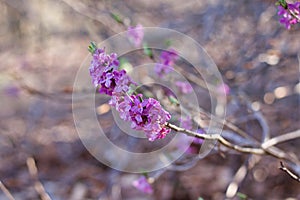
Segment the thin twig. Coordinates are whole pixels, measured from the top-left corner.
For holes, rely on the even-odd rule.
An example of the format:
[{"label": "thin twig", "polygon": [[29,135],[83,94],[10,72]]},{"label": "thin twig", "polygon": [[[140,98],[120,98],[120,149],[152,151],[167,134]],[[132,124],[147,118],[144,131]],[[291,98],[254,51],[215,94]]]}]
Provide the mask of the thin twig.
[{"label": "thin twig", "polygon": [[226,197],[228,198],[232,198],[237,194],[239,186],[246,177],[248,172],[259,162],[261,158],[258,156],[253,155],[249,155],[249,157],[245,163],[243,163],[237,171],[233,178],[232,182],[228,185],[226,192]]},{"label": "thin twig", "polygon": [[261,155],[265,154],[265,151],[263,149],[259,148],[248,147],[244,147],[237,145],[231,143],[220,135],[218,134],[204,134],[195,132],[179,127],[176,126],[167,122],[166,125],[168,127],[175,131],[185,133],[185,134],[190,136],[199,138],[204,139],[212,140],[216,140],[222,144],[224,146],[237,151],[244,153],[249,153],[254,154]]},{"label": "thin twig", "polygon": [[40,196],[41,199],[44,200],[51,200],[50,196],[47,194],[45,189],[41,182],[39,181],[38,176],[38,171],[34,158],[30,157],[28,157],[26,162],[27,164],[28,169],[30,174],[35,181],[34,186],[34,187],[36,191]]},{"label": "thin twig", "polygon": [[285,167],[282,161],[280,163],[281,167],[280,165],[279,169],[287,173],[290,177],[299,182],[300,182],[300,177],[294,173],[289,170],[289,169]]},{"label": "thin twig", "polygon": [[[230,149],[232,149],[242,153],[247,153],[259,155],[265,155],[267,154],[279,159],[285,159],[294,162],[298,164],[298,160],[289,156],[284,152],[280,150],[280,151],[276,148],[271,145],[268,145],[268,148],[263,148],[262,146],[258,148],[254,147],[246,147],[234,144],[233,144],[218,134],[207,134],[199,133],[185,129],[169,123],[167,121],[166,126],[177,132],[181,132],[193,137],[210,140],[216,140],[221,144],[226,147]],[[283,140],[280,141],[283,142]]]},{"label": "thin twig", "polygon": [[15,199],[10,192],[5,186],[2,182],[1,180],[0,183],[0,187],[3,192],[8,199],[11,200],[15,200]]},{"label": "thin twig", "polygon": [[300,138],[300,129],[298,130],[288,133],[275,137],[266,141],[261,145],[262,147],[262,148],[266,149],[270,147],[286,141],[298,138]]}]

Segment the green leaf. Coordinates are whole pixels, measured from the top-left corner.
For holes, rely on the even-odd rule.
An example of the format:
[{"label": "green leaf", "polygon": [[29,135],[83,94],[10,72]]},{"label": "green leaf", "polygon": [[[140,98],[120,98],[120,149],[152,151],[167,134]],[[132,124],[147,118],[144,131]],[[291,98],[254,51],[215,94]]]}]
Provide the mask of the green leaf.
[{"label": "green leaf", "polygon": [[247,195],[240,192],[238,192],[237,195],[240,199],[247,199],[248,198]]},{"label": "green leaf", "polygon": [[119,69],[123,69],[127,72],[131,71],[133,69],[133,65],[132,67],[131,62],[130,64],[126,58],[121,58],[119,59],[120,65]]},{"label": "green leaf", "polygon": [[117,22],[121,24],[125,23],[123,21],[123,20],[120,15],[119,15],[115,13],[111,13],[112,18]]},{"label": "green leaf", "polygon": [[152,60],[153,58],[153,53],[151,49],[149,47],[147,43],[144,43],[143,46],[144,54],[151,58]]},{"label": "green leaf", "polygon": [[91,41],[89,47],[88,45],[88,50],[91,54],[95,54],[94,53],[97,49],[97,44],[95,42]]},{"label": "green leaf", "polygon": [[286,9],[287,9],[287,4],[285,0],[279,0],[274,4],[276,5],[280,5]]},{"label": "green leaf", "polygon": [[169,47],[172,45],[172,41],[169,39],[168,38],[165,42],[165,44],[168,48]]},{"label": "green leaf", "polygon": [[179,105],[179,104],[178,100],[174,97],[173,96],[169,96],[169,99],[172,104],[174,104]]}]

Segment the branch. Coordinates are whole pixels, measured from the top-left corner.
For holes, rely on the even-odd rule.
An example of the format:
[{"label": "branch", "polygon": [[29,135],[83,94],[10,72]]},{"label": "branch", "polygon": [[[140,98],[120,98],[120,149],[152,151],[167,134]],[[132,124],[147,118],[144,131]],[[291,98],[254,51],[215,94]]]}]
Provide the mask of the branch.
[{"label": "branch", "polygon": [[[253,147],[246,147],[234,144],[227,140],[225,138],[218,134],[206,134],[194,132],[177,126],[169,123],[167,121],[166,126],[173,130],[177,132],[181,132],[189,136],[210,140],[216,140],[221,144],[226,147],[242,153],[247,153],[259,155],[270,155],[276,158],[281,159],[289,160],[290,161],[299,164],[298,159],[292,157],[287,154],[273,146],[274,145],[278,143],[279,142],[276,143],[271,144],[271,143],[266,147],[262,145],[261,144],[259,148]],[[285,140],[281,139],[281,142],[289,140],[297,137],[291,133],[290,133],[282,135],[285,136],[284,139]],[[295,131],[297,136],[299,135],[298,131]],[[278,141],[278,137],[274,138],[269,140],[277,139]],[[287,138],[286,135],[287,135],[289,136]],[[264,144],[268,142],[263,143]]]},{"label": "branch", "polygon": [[261,155],[265,154],[265,150],[264,150],[260,148],[244,147],[237,145],[231,143],[220,135],[218,134],[214,134],[208,135],[210,134],[204,134],[195,132],[185,129],[169,123],[167,121],[166,126],[168,127],[175,131],[185,133],[185,134],[190,136],[199,138],[204,139],[212,140],[216,140],[222,144],[224,146],[242,153],[249,153],[254,154]]},{"label": "branch", "polygon": [[289,169],[284,166],[283,162],[280,162],[281,167],[280,165],[279,169],[287,173],[290,177],[299,182],[300,182],[300,177],[294,173],[289,170]]},{"label": "branch", "polygon": [[5,186],[2,182],[1,180],[0,183],[0,187],[3,192],[8,199],[11,200],[15,200],[15,199],[10,192]]},{"label": "branch", "polygon": [[44,200],[51,200],[50,196],[46,193],[45,189],[41,182],[39,181],[38,176],[38,171],[34,158],[30,157],[28,157],[26,162],[27,164],[28,169],[30,174],[35,181],[34,186],[34,187],[36,191],[40,196],[41,199]]},{"label": "branch", "polygon": [[262,147],[262,148],[266,149],[270,147],[286,141],[298,138],[300,138],[300,129],[298,130],[275,137],[266,141],[261,145]]}]

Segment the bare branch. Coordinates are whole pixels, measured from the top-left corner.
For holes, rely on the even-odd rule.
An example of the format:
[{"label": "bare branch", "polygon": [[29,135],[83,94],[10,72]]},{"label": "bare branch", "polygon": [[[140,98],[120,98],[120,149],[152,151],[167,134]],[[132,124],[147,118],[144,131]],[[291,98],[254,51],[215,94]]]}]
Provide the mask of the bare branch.
[{"label": "bare branch", "polygon": [[298,130],[288,133],[275,137],[266,141],[261,145],[262,147],[262,148],[266,149],[270,147],[286,141],[298,138],[300,138],[300,129]]},{"label": "bare branch", "polygon": [[260,155],[266,154],[264,150],[260,148],[244,147],[237,145],[231,143],[221,136],[222,135],[216,134],[210,134],[212,135],[207,134],[203,134],[191,131],[177,126],[169,123],[166,123],[166,126],[170,128],[175,131],[185,133],[185,134],[190,136],[199,138],[204,139],[212,140],[216,140],[222,144],[224,146],[237,151],[244,153],[250,153]]},{"label": "bare branch", "polygon": [[15,199],[10,192],[5,186],[2,182],[1,180],[0,183],[0,187],[3,192],[8,199],[11,200],[15,200]]},{"label": "bare branch", "polygon": [[34,158],[30,157],[28,157],[26,162],[27,164],[28,169],[30,174],[35,181],[34,186],[34,187],[36,191],[40,196],[41,199],[44,200],[51,200],[50,196],[46,193],[45,189],[41,182],[39,181],[38,176],[38,171]]},{"label": "bare branch", "polygon": [[[260,147],[246,147],[234,144],[227,140],[225,138],[218,134],[207,134],[199,133],[185,129],[169,123],[166,123],[166,126],[177,132],[180,132],[193,137],[210,140],[216,140],[221,144],[226,147],[242,153],[247,153],[259,155],[270,155],[276,158],[281,159],[289,160],[290,161],[299,164],[299,162],[297,158],[292,157],[283,151],[273,146],[273,144],[277,144],[279,142],[273,143],[275,142],[270,143],[267,147],[261,145]],[[280,139],[281,142],[289,140],[287,138],[291,139],[296,138],[298,137],[298,131],[295,131],[297,134],[294,133],[284,134],[284,139]],[[272,140],[274,139],[269,139]]]},{"label": "bare branch", "polygon": [[280,165],[279,169],[287,173],[290,177],[299,182],[300,182],[300,177],[294,173],[289,170],[289,169],[285,167],[282,161],[280,163],[281,167]]}]

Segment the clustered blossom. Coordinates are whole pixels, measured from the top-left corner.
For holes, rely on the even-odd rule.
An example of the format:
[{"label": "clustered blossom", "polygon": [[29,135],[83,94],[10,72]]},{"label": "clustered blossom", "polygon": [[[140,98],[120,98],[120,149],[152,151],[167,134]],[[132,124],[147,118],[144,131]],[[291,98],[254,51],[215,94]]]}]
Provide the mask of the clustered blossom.
[{"label": "clustered blossom", "polygon": [[93,54],[93,58],[90,65],[89,70],[94,86],[99,86],[99,93],[106,94],[110,96],[117,93],[127,92],[129,89],[130,84],[134,84],[133,82],[128,75],[127,75],[125,70],[118,70],[119,64],[119,62],[117,58],[117,54],[113,53],[109,55],[105,53],[105,49],[96,49]]},{"label": "clustered blossom", "polygon": [[285,3],[285,5],[280,4],[278,7],[278,15],[280,15],[281,16],[280,23],[284,24],[288,30],[289,28],[290,30],[291,25],[295,24],[300,23],[300,2],[297,2],[293,4],[291,3]]},{"label": "clustered blossom", "polygon": [[136,27],[130,26],[128,29],[127,35],[128,35],[129,40],[133,43],[135,47],[139,47],[141,44],[143,40],[144,34],[144,30],[142,25],[138,24]]},{"label": "clustered blossom", "polygon": [[97,49],[93,43],[90,48],[90,50],[93,54],[93,59],[89,68],[90,75],[93,83],[96,87],[99,87],[99,93],[105,94],[111,96],[110,105],[116,108],[123,120],[131,122],[131,127],[136,130],[143,130],[150,141],[163,138],[170,132],[170,129],[166,128],[165,124],[171,117],[169,113],[163,109],[158,101],[152,98],[144,99],[143,98],[142,94],[133,95],[129,95],[130,85],[135,84],[126,73],[126,70],[118,70],[119,62],[116,54],[106,54],[104,49]]},{"label": "clustered blossom", "polygon": [[138,130],[143,130],[149,140],[149,141],[153,141],[157,139],[162,139],[171,131],[165,127],[165,124],[171,117],[169,113],[163,109],[158,101],[152,98],[144,99],[142,97],[142,93],[137,95],[127,95],[120,98],[114,96],[110,102],[110,105],[115,106],[117,111],[120,113],[120,116],[123,120],[131,122],[131,128]]},{"label": "clustered blossom", "polygon": [[187,94],[192,92],[193,90],[192,86],[187,82],[180,81],[176,81],[175,84],[183,94]]},{"label": "clustered blossom", "polygon": [[155,72],[161,77],[162,77],[166,74],[167,74],[172,71],[174,62],[179,59],[178,53],[173,49],[171,49],[167,51],[163,51],[160,56],[160,61],[155,67]]},{"label": "clustered blossom", "polygon": [[137,181],[136,179],[133,183],[134,188],[135,187],[142,192],[149,194],[152,194],[153,193],[153,189],[149,182],[147,180],[145,176],[141,176]]}]

